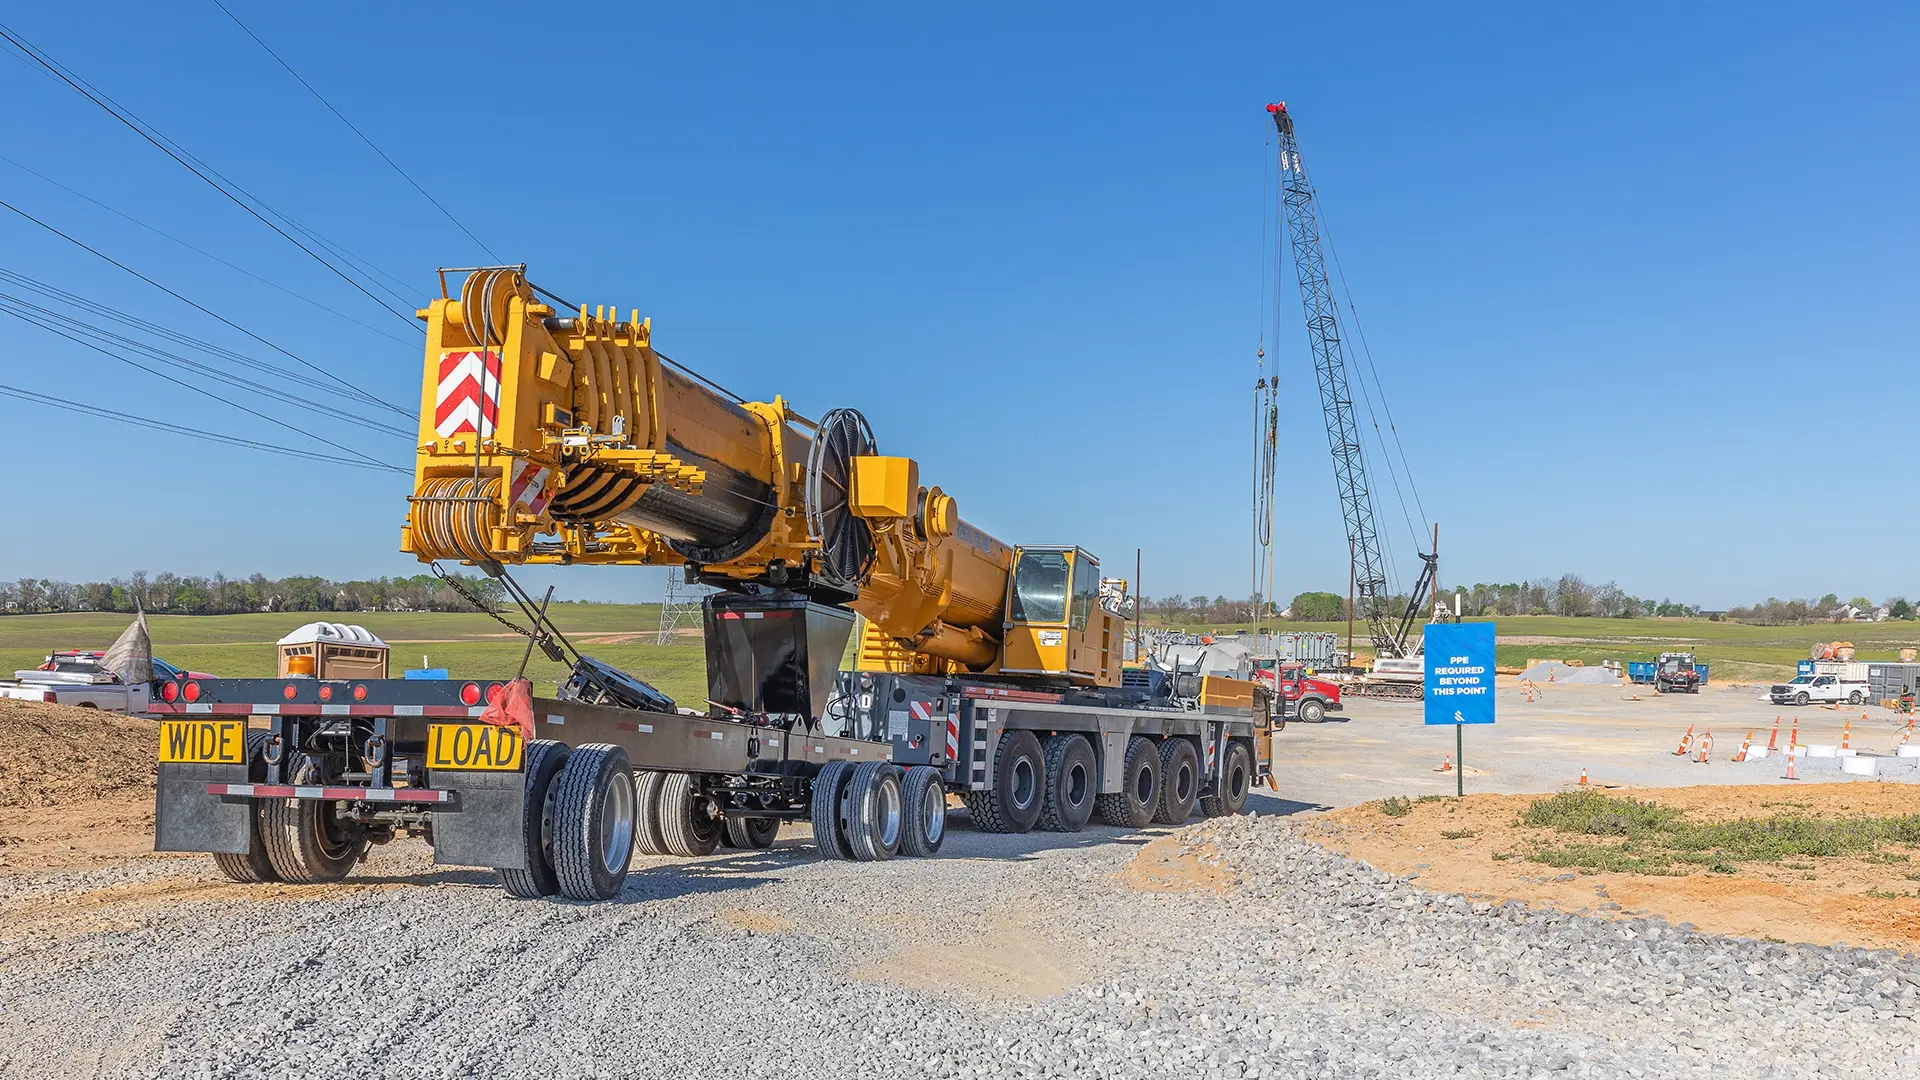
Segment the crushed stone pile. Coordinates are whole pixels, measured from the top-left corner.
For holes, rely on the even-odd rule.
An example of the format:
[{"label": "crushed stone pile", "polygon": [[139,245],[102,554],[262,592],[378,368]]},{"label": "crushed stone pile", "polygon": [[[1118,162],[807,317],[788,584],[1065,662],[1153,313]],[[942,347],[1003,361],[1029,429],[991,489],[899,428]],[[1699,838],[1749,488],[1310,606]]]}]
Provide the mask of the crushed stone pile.
[{"label": "crushed stone pile", "polygon": [[1519,677],[1538,683],[1545,683],[1581,685],[1621,685],[1621,677],[1600,666],[1578,667],[1555,661],[1549,661],[1535,665],[1523,671]]}]

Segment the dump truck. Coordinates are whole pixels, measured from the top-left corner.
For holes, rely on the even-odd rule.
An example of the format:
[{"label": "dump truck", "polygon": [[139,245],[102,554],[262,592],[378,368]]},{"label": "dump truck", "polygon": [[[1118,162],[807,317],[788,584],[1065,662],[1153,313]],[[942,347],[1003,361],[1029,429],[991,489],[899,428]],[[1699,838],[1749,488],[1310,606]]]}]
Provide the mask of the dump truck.
[{"label": "dump truck", "polygon": [[[343,878],[372,846],[409,834],[429,839],[436,863],[493,868],[514,896],[606,900],[620,891],[633,853],[699,856],[719,847],[767,848],[785,823],[806,822],[824,856],[866,861],[937,854],[946,832],[947,794],[959,795],[977,829],[1081,831],[1093,818],[1125,828],[1240,812],[1254,784],[1270,779],[1271,696],[1250,680],[1206,675],[1190,708],[1122,678],[1123,607],[1094,554],[1076,545],[1008,544],[961,517],[955,496],[922,480],[915,459],[880,454],[865,416],[845,407],[809,420],[784,399],[741,401],[653,348],[650,321],[604,308],[560,308],[516,266],[442,270],[440,296],[418,312],[427,330],[415,480],[399,547],[425,563],[466,562],[499,579],[526,619],[527,650],[571,665],[555,693],[536,697],[524,679],[421,681],[311,675],[185,683],[161,723],[155,848],[211,853],[219,870],[237,881],[319,882]],[[509,572],[527,565],[659,565],[718,589],[703,601],[707,701],[695,710],[574,648]],[[853,670],[839,667],[857,632]]]}]

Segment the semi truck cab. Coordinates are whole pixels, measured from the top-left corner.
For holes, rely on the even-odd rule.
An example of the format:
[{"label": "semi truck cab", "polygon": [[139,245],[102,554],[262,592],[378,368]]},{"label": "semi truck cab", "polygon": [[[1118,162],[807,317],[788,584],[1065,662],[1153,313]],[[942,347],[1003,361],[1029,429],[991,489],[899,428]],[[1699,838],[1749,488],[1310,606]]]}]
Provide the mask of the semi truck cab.
[{"label": "semi truck cab", "polygon": [[1282,717],[1313,723],[1322,721],[1326,713],[1343,711],[1339,684],[1310,677],[1303,663],[1280,661],[1269,658],[1255,661],[1255,678],[1273,686]]}]

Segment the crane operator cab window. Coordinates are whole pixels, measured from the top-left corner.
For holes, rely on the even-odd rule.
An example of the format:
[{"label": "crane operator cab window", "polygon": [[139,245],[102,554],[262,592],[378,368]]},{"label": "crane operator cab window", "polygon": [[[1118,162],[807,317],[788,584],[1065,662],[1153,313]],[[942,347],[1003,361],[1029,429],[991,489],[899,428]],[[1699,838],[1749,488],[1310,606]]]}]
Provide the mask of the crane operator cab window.
[{"label": "crane operator cab window", "polygon": [[1076,682],[1115,685],[1119,677],[1117,620],[1099,604],[1100,567],[1094,556],[1079,548],[1019,548],[1016,553],[1009,589],[1003,672],[1057,675]]}]

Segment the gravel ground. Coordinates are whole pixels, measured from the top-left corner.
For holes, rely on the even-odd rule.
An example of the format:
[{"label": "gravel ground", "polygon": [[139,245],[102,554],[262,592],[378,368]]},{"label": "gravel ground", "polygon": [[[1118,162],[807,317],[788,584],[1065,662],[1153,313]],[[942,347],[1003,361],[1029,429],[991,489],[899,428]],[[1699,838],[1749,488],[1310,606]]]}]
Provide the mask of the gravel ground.
[{"label": "gravel ground", "polygon": [[433,871],[417,847],[395,845],[363,869],[374,887],[282,900],[216,887],[145,905],[103,902],[204,875],[196,862],[146,861],[102,871],[0,877],[0,1077],[257,1077],[374,1075],[398,1077],[974,1076],[1153,1077],[1643,1076],[1672,1077],[1920,1076],[1920,964],[1913,957],[1716,938],[1646,920],[1608,921],[1440,897],[1299,840],[1283,818],[1267,815],[1200,824],[1178,834],[1179,844],[1239,876],[1234,890],[1140,892],[1120,874],[1149,836],[1096,828],[1077,836],[996,837],[956,830],[941,858],[872,864],[819,863],[806,843],[697,861],[646,860],[615,903],[513,902],[482,873]]}]

